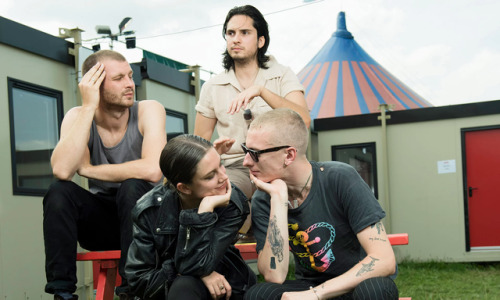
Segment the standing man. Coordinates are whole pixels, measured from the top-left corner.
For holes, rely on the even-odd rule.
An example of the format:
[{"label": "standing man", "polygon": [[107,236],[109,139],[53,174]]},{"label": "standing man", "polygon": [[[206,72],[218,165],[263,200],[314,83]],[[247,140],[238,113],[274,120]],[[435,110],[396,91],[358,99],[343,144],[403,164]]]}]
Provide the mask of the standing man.
[{"label": "standing man", "polygon": [[[252,199],[252,226],[257,241],[258,269],[267,281],[251,288],[246,294],[245,299],[294,299],[307,300],[328,299],[340,296],[344,299],[398,299],[398,288],[389,276],[396,272],[395,257],[381,220],[386,216],[371,190],[351,166],[338,162],[313,162],[307,160],[308,130],[300,115],[288,109],[276,109],[259,116],[251,123],[245,144],[240,145],[245,152],[244,165],[250,169],[250,176],[258,189]],[[285,281],[289,264],[289,247],[295,258],[295,281]]]},{"label": "standing man", "polygon": [[[119,269],[124,283],[115,290],[121,299],[134,299],[128,292],[127,281],[123,273],[129,245],[132,239],[132,228],[131,211],[138,199],[158,182],[162,176],[158,161],[162,149],[166,143],[165,122],[165,111],[161,104],[152,100],[134,101],[135,89],[130,65],[121,54],[108,50],[102,50],[90,55],[83,64],[82,71],[84,75],[79,85],[82,98],[82,106],[72,108],[64,117],[61,128],[61,137],[52,154],[51,160],[54,176],[59,180],[51,185],[43,201],[44,219],[43,223],[46,260],[47,293],[55,294],[54,298],[59,300],[78,299],[73,293],[76,289],[76,262],[77,242],[84,248],[90,250],[122,250]],[[88,178],[90,191],[85,190],[71,181],[75,173]]]},{"label": "standing man", "polygon": [[270,40],[267,22],[259,11],[251,5],[232,8],[227,15],[223,27],[223,36],[226,41],[226,50],[223,55],[224,72],[212,78],[203,85],[199,102],[196,106],[197,113],[194,133],[210,141],[216,126],[219,137],[230,137],[236,140],[229,152],[223,156],[225,167],[230,180],[245,193],[250,198],[254,190],[249,178],[248,170],[242,166],[244,154],[239,145],[245,141],[248,125],[252,119],[265,112],[280,107],[286,107],[298,112],[307,124],[311,122],[304,94],[304,90],[298,79],[291,69],[281,65],[271,56],[266,55]]}]

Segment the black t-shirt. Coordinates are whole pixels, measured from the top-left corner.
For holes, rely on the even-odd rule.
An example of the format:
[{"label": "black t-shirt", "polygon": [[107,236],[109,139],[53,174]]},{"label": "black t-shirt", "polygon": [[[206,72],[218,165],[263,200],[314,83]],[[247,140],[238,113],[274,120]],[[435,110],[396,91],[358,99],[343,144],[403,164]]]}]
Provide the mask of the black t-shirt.
[{"label": "black t-shirt", "polygon": [[[305,279],[320,283],[345,273],[366,256],[357,238],[356,234],[365,228],[380,221],[386,215],[371,190],[359,175],[354,168],[345,163],[333,162],[311,162],[313,171],[312,186],[307,198],[298,208],[290,209],[288,213],[289,245],[295,259],[295,271],[296,279]],[[252,199],[252,225],[257,243],[257,253],[263,248],[265,242],[267,229],[269,222],[270,196],[262,191],[256,191]]]}]

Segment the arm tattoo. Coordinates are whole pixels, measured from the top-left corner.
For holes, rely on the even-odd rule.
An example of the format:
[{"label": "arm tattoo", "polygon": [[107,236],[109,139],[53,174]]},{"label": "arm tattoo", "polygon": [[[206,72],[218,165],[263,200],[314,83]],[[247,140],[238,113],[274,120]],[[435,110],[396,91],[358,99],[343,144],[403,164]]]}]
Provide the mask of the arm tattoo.
[{"label": "arm tattoo", "polygon": [[277,225],[277,220],[275,215],[270,221],[269,223],[268,230],[268,240],[273,254],[277,257],[279,262],[283,261],[283,255],[284,241],[282,237],[279,229]]},{"label": "arm tattoo", "polygon": [[378,234],[380,234],[382,230],[383,232],[384,230],[381,222],[377,222],[377,223],[371,225],[371,229],[372,228],[376,227]]},{"label": "arm tattoo", "polygon": [[372,237],[368,238],[372,241],[381,241],[385,242],[386,240],[379,237],[382,231],[384,231],[384,229],[381,222],[377,222],[377,223],[371,225],[371,228],[376,228],[379,236]]},{"label": "arm tattoo", "polygon": [[275,268],[276,270],[276,265],[275,258],[273,255],[270,259],[270,268],[274,270]]},{"label": "arm tattoo", "polygon": [[370,256],[371,260],[372,259],[369,263],[365,264],[362,264],[362,265],[361,269],[357,272],[356,276],[358,277],[365,273],[373,271],[373,267],[376,261],[380,260]]}]

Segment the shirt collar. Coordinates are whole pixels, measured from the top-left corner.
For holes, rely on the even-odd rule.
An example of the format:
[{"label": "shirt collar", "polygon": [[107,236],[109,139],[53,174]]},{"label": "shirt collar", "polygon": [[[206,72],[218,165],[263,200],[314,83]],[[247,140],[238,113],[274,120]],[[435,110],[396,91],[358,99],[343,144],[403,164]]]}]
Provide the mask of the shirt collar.
[{"label": "shirt collar", "polygon": [[[266,64],[268,68],[266,69],[260,68],[257,76],[255,82],[266,81],[281,75],[278,68],[274,68],[278,64],[274,56],[270,55],[269,60]],[[229,71],[225,71],[217,76],[213,78],[213,84],[219,85],[223,85],[230,84],[240,89],[240,85],[236,78],[235,73],[233,67]]]}]

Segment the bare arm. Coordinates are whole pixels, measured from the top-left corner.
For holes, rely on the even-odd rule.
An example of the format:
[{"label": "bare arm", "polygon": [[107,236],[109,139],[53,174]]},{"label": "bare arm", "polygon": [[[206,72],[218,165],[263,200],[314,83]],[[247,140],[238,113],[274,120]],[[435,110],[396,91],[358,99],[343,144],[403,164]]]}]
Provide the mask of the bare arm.
[{"label": "bare arm", "polygon": [[51,164],[54,176],[59,179],[64,180],[71,180],[75,173],[80,168],[86,154],[88,155],[88,147],[87,145],[89,137],[90,127],[99,103],[99,88],[105,76],[103,65],[98,63],[85,74],[79,84],[79,88],[82,96],[82,106],[71,109],[64,118],[61,127],[61,137],[54,150],[51,159]]},{"label": "bare arm", "polygon": [[78,171],[80,175],[91,178],[112,182],[120,182],[130,178],[141,179],[152,182],[156,182],[160,180],[162,175],[159,166],[159,158],[162,150],[166,143],[165,120],[166,119],[164,107],[156,101],[152,100],[144,100],[139,103],[139,129],[143,135],[142,154],[140,159],[118,164],[112,164],[93,166],[87,161]]},{"label": "bare arm", "polygon": [[257,264],[259,272],[262,274],[267,282],[283,283],[288,272],[289,260],[288,231],[288,194],[287,187],[284,181],[277,179],[270,183],[266,183],[258,179],[250,174],[251,179],[259,189],[264,191],[271,196],[270,203],[270,212],[268,229],[264,246],[259,253]]},{"label": "bare arm", "polygon": [[266,88],[258,85],[254,85],[242,92],[233,100],[228,109],[228,113],[233,114],[242,108],[246,108],[247,104],[255,97],[260,96],[268,105],[274,109],[277,108],[288,108],[293,110],[300,114],[309,129],[311,121],[306,101],[302,91],[293,91],[289,93],[284,97],[279,96]]},{"label": "bare arm", "polygon": [[[396,265],[394,253],[382,223],[379,222],[364,229],[357,234],[358,239],[368,255],[345,273],[340,276],[329,280],[315,287],[317,295],[321,299],[329,299],[346,293],[354,289],[361,282],[366,279],[374,277],[384,277],[392,275],[395,271]],[[311,299],[317,299],[312,290],[301,292],[284,294],[282,299],[307,299],[308,296]]]},{"label": "bare arm", "polygon": [[195,122],[194,135],[197,135],[209,141],[211,140],[215,127],[217,120],[216,118],[209,118],[204,116],[199,112],[197,112]]}]

